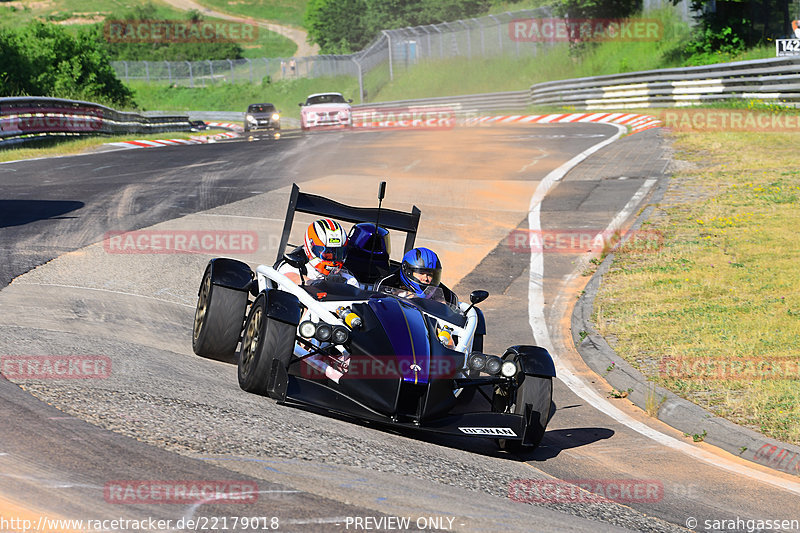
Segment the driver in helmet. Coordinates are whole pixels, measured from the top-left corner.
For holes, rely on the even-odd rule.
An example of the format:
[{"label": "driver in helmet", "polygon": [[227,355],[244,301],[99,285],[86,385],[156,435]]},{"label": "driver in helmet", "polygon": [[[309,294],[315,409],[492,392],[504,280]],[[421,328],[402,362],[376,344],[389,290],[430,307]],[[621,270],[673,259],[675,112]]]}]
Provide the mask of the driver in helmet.
[{"label": "driver in helmet", "polygon": [[[331,219],[318,219],[307,227],[304,238],[303,248],[309,260],[304,266],[303,277],[307,280],[314,280],[323,279],[332,274],[336,274],[344,279],[347,284],[359,287],[358,281],[347,270],[342,270],[346,256],[347,244],[347,235],[341,224]],[[301,283],[300,273],[298,269],[285,262],[278,267],[278,272],[284,275],[297,284]]]},{"label": "driver in helmet", "polygon": [[[403,257],[398,274],[400,283],[406,291],[397,295],[403,297],[415,297],[431,299],[445,298],[440,288],[442,269],[441,263],[436,253],[427,248],[420,247],[409,250]],[[455,349],[455,340],[452,335],[452,329],[442,324],[437,324],[437,336],[441,343],[451,349]]]},{"label": "driver in helmet", "polygon": [[430,297],[432,293],[432,289],[438,287],[441,280],[442,266],[438,257],[432,250],[422,247],[418,247],[408,251],[403,257],[399,271],[399,275],[400,281],[407,291],[418,297]]},{"label": "driver in helmet", "polygon": [[400,267],[395,272],[379,281],[376,285],[375,290],[389,292],[403,298],[431,298],[435,296],[441,280],[442,267],[439,258],[431,249],[419,247],[410,250],[404,254]]}]

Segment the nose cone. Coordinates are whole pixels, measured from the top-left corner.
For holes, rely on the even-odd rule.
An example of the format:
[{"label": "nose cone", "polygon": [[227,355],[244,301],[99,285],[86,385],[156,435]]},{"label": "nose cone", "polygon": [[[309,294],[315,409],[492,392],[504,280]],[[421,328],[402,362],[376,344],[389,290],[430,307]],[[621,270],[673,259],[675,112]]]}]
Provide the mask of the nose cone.
[{"label": "nose cone", "polygon": [[430,365],[431,351],[430,340],[425,319],[421,312],[413,306],[405,305],[393,298],[370,299],[369,306],[383,326],[394,352],[398,368],[404,380],[418,384],[428,383]]}]

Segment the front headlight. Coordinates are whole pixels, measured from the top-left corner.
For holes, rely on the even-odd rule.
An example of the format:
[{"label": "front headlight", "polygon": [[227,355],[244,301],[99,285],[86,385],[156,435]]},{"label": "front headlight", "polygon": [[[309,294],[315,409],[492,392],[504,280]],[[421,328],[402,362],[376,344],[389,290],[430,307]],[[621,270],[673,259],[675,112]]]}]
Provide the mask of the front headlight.
[{"label": "front headlight", "polygon": [[322,323],[316,328],[315,337],[316,339],[322,342],[328,342],[331,338],[333,332],[333,328],[327,324]]},{"label": "front headlight", "polygon": [[517,367],[515,363],[511,361],[505,361],[501,367],[501,374],[505,377],[509,378],[514,376],[517,372]]},{"label": "front headlight", "polygon": [[348,341],[350,336],[349,332],[346,328],[339,326],[333,328],[332,340],[334,344],[344,344]]},{"label": "front headlight", "polygon": [[316,325],[311,321],[307,320],[302,322],[299,326],[299,332],[302,337],[307,338],[311,338],[315,336],[316,330]]},{"label": "front headlight", "polygon": [[277,113],[273,113],[271,117],[272,120],[274,121],[278,121],[280,119],[280,115]]},{"label": "front headlight", "polygon": [[249,122],[257,122],[253,115],[248,114],[247,116],[246,114],[246,120]]},{"label": "front headlight", "polygon": [[501,368],[502,364],[502,360],[496,356],[489,356],[486,361],[485,368],[485,372],[492,375],[496,375],[500,373]]},{"label": "front headlight", "polygon": [[471,370],[479,372],[485,368],[486,364],[486,356],[479,352],[475,352],[468,358],[468,366]]}]

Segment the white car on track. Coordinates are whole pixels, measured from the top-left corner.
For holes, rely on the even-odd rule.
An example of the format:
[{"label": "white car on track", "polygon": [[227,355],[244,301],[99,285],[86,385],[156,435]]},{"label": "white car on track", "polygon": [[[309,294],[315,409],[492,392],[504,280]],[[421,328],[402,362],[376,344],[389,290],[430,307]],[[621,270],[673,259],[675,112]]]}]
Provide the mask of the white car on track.
[{"label": "white car on track", "polygon": [[304,103],[297,104],[301,107],[301,130],[307,130],[313,128],[343,128],[352,126],[352,111],[351,107],[352,99],[345,99],[341,93],[320,93],[309,95]]}]

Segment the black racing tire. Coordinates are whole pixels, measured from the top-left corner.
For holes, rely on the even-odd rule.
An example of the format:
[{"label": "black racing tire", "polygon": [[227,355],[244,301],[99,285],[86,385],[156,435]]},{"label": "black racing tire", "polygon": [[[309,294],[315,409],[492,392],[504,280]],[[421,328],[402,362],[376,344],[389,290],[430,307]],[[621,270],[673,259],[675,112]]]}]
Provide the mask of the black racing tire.
[{"label": "black racing tire", "polygon": [[222,287],[213,284],[211,278],[211,270],[207,268],[202,280],[197,303],[193,328],[193,352],[202,357],[233,363],[235,359],[236,348],[238,344],[245,315],[248,296],[247,292]]},{"label": "black racing tire", "polygon": [[238,359],[238,379],[240,387],[247,392],[263,395],[267,395],[274,361],[278,360],[283,367],[287,368],[293,354],[295,342],[296,327],[270,318],[266,314],[266,297],[261,293],[252,305],[245,325]]},{"label": "black racing tire", "polygon": [[[545,433],[546,427],[549,421],[552,401],[552,378],[547,376],[524,375],[524,379],[518,388],[512,412],[516,414],[526,415],[526,406],[530,406],[530,417],[527,422],[526,435],[525,441],[501,439],[496,439],[500,449],[513,453],[531,451],[539,445]],[[505,404],[505,398],[497,396],[496,390],[493,400],[496,410],[499,410],[499,404]]]}]

